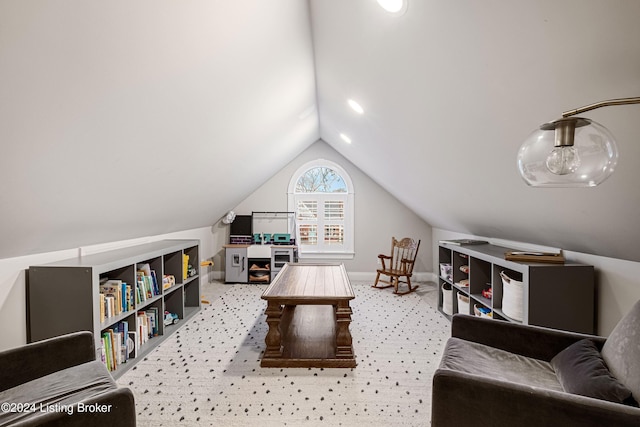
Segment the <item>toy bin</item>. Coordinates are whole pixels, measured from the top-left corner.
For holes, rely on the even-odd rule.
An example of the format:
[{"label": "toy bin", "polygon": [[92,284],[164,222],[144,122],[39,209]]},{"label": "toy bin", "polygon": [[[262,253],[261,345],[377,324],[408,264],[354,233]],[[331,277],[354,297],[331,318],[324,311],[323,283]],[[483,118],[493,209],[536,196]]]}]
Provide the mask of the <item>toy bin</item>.
[{"label": "toy bin", "polygon": [[445,282],[442,286],[442,297],[443,295],[442,301],[443,301],[442,305],[442,309],[445,314],[449,315],[453,315],[453,291],[451,285]]},{"label": "toy bin", "polygon": [[474,312],[475,316],[479,317],[488,318],[493,318],[493,314],[491,310],[491,309],[488,308],[483,306],[478,306],[478,304],[474,304]]},{"label": "toy bin", "polygon": [[470,313],[470,302],[469,297],[461,293],[457,293],[458,305],[458,313],[463,314],[469,315]]},{"label": "toy bin", "polygon": [[443,279],[447,280],[452,281],[452,265],[450,264],[449,264],[444,263],[440,264],[440,274]]},{"label": "toy bin", "polygon": [[523,281],[517,281],[511,278],[503,271],[500,274],[502,279],[503,287],[502,312],[509,318],[519,321],[523,321],[523,302],[524,298],[523,291]]}]

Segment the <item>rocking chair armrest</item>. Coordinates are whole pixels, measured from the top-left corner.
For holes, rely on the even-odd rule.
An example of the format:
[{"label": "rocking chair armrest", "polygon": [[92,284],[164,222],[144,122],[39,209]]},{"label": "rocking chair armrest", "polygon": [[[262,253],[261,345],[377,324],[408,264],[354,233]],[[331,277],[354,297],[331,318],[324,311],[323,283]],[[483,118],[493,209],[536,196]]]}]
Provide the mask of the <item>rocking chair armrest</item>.
[{"label": "rocking chair armrest", "polygon": [[402,258],[401,261],[401,268],[403,272],[409,274],[412,270],[415,263],[415,261],[406,258]]},{"label": "rocking chair armrest", "polygon": [[405,259],[407,258],[402,258],[401,261],[403,268],[411,267],[415,264],[415,260]]},{"label": "rocking chair armrest", "polygon": [[379,254],[378,257],[380,259],[382,266],[382,270],[386,270],[386,265],[385,261],[386,259],[390,259],[393,257],[382,254]]}]

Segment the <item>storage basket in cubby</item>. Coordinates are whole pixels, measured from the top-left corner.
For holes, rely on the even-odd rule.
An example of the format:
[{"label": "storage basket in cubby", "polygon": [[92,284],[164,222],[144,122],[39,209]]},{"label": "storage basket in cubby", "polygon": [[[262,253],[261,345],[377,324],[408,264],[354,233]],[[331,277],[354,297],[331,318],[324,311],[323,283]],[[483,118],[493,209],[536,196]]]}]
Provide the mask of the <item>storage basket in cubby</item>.
[{"label": "storage basket in cubby", "polygon": [[447,280],[452,281],[452,265],[447,263],[441,263],[440,266],[440,274],[442,278]]},{"label": "storage basket in cubby", "polygon": [[523,282],[512,279],[503,271],[500,274],[502,279],[503,287],[502,312],[507,316],[515,320],[522,321],[523,319],[523,304],[524,300],[523,289]]},{"label": "storage basket in cubby", "polygon": [[481,306],[478,306],[478,304],[474,304],[474,315],[478,317],[491,318],[493,318],[493,312],[485,307]]},{"label": "storage basket in cubby", "polygon": [[449,315],[453,315],[453,291],[451,285],[444,283],[442,286],[443,304],[442,309],[445,314]]},{"label": "storage basket in cubby", "polygon": [[458,305],[458,313],[465,314],[470,314],[470,302],[469,297],[461,293],[457,293]]}]

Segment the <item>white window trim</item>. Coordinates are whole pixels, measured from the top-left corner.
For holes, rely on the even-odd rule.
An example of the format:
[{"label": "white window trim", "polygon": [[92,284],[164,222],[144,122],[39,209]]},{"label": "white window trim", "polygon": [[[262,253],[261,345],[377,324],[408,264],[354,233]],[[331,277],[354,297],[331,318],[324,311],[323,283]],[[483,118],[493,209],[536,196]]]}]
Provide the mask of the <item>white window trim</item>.
[{"label": "white window trim", "polygon": [[[345,217],[344,221],[345,227],[344,246],[340,251],[332,250],[315,251],[307,249],[303,251],[299,244],[300,240],[297,234],[297,225],[292,232],[295,236],[299,249],[298,254],[301,259],[307,258],[324,259],[353,259],[355,254],[354,249],[354,189],[352,181],[346,170],[339,165],[329,160],[323,159],[317,159],[306,163],[299,167],[294,173],[289,183],[287,194],[288,202],[288,211],[292,212],[296,212],[296,196],[301,193],[295,193],[296,184],[299,178],[309,170],[318,167],[327,167],[332,169],[338,173],[343,179],[347,187],[347,193],[338,193],[346,197],[345,206]],[[324,197],[330,193],[318,193]],[[318,233],[320,238],[320,229]]]}]

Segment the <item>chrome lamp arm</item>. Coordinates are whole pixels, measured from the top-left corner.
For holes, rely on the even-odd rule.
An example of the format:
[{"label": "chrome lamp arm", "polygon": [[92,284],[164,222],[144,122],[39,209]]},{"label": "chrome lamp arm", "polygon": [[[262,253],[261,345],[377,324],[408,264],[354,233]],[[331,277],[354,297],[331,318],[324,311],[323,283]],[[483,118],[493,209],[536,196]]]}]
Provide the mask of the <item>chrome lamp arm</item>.
[{"label": "chrome lamp arm", "polygon": [[562,117],[568,117],[585,112],[593,110],[599,108],[609,106],[621,105],[640,104],[640,97],[632,97],[628,98],[624,98],[602,101],[585,106],[575,109],[567,111],[562,113]]}]

